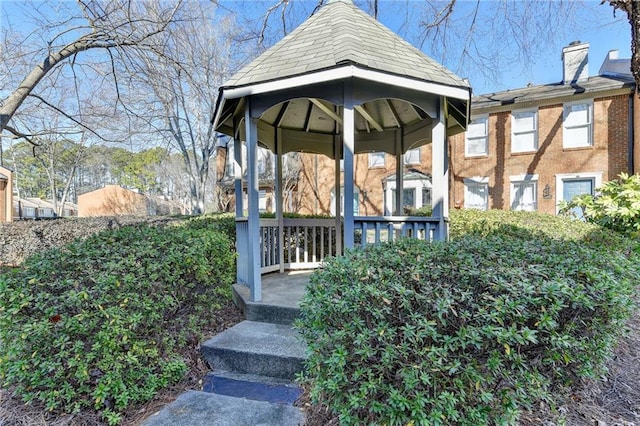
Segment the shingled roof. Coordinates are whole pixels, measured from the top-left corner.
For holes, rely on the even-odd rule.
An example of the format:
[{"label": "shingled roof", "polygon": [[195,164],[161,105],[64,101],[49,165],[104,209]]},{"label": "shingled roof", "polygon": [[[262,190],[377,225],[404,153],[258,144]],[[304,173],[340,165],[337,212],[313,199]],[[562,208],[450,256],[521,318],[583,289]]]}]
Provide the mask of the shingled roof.
[{"label": "shingled roof", "polygon": [[489,111],[508,110],[527,107],[580,99],[582,97],[586,98],[593,97],[595,93],[610,95],[633,92],[636,83],[631,77],[617,76],[593,76],[582,81],[570,84],[557,83],[538,85],[475,96],[472,100],[471,109],[475,114]]},{"label": "shingled roof", "polygon": [[332,0],[288,35],[234,75],[224,84],[225,88],[238,87],[278,80],[352,64],[364,68],[454,87],[469,88],[468,82],[462,79],[405,41],[372,17],[354,5],[351,0]]}]

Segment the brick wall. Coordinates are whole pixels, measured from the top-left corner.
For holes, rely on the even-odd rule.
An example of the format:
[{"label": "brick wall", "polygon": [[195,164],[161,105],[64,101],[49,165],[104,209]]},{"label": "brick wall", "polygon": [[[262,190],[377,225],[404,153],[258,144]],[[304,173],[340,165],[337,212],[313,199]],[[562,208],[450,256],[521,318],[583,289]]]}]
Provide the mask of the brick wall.
[{"label": "brick wall", "polygon": [[[302,154],[303,167],[298,187],[300,203],[299,213],[306,214],[331,214],[331,193],[335,185],[335,161],[323,155],[311,154]],[[367,153],[354,155],[354,183],[359,191],[359,215],[375,216],[384,214],[384,179],[395,174],[395,156],[386,153],[384,167],[369,167],[369,158]],[[414,169],[426,174],[431,174],[432,155],[431,144],[420,147],[420,164],[410,164],[404,166],[404,170]],[[340,176],[340,186],[343,182],[343,172]]]},{"label": "brick wall", "polygon": [[78,196],[78,217],[85,217],[114,216],[125,215],[147,216],[148,212],[148,200],[144,195],[122,188],[116,185],[108,185],[103,188]]},{"label": "brick wall", "polygon": [[7,176],[7,179],[0,179],[0,223],[5,222],[11,222],[13,219],[13,199],[12,172],[6,168],[0,167],[0,173],[5,176]]},{"label": "brick wall", "polygon": [[[458,135],[450,139],[452,155],[451,161],[454,183],[451,192],[451,205],[457,207],[464,206],[464,179],[472,177],[489,177],[489,207],[499,209],[510,209],[511,183],[510,176],[528,174],[539,174],[537,189],[538,210],[547,213],[555,213],[557,200],[561,198],[562,188],[556,188],[556,174],[574,174],[594,172],[602,172],[603,181],[614,179],[621,172],[629,171],[629,97],[625,95],[595,99],[593,106],[593,146],[582,148],[563,148],[563,104],[540,107],[538,111],[538,150],[531,153],[511,153],[511,111],[489,114],[489,156],[466,158],[464,151],[464,134]],[[550,197],[545,199],[542,192],[547,184],[551,190]]]}]

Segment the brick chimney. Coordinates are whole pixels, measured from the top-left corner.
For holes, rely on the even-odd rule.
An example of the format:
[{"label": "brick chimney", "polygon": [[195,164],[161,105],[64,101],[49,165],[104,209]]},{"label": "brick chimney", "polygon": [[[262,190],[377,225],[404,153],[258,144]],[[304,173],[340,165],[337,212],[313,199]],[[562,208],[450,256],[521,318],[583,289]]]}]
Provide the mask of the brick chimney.
[{"label": "brick chimney", "polygon": [[581,81],[587,79],[589,75],[588,66],[588,57],[589,43],[582,43],[579,41],[574,41],[569,44],[569,46],[564,47],[562,51],[563,71],[563,84],[569,84]]}]

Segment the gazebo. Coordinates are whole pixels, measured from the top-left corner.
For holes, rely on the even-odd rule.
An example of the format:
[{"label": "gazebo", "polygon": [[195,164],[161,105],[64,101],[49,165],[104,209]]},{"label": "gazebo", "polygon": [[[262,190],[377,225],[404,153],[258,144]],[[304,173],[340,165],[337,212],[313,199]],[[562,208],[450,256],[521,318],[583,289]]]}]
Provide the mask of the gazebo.
[{"label": "gazebo", "polygon": [[[352,0],[330,0],[327,4],[288,35],[234,75],[220,90],[215,117],[215,129],[246,144],[246,169],[247,206],[243,205],[242,149],[234,149],[238,264],[238,282],[249,286],[251,301],[261,301],[261,273],[316,266],[328,255],[340,254],[345,247],[392,239],[400,235],[431,240],[447,239],[448,193],[449,188],[447,137],[464,131],[468,124],[471,93],[469,84],[412,46],[353,4]],[[354,154],[374,151],[390,153],[396,157],[395,188],[403,189],[403,155],[407,150],[432,143],[432,218],[402,217],[402,190],[395,190],[394,216],[372,217],[355,216],[353,212]],[[325,155],[335,160],[335,180],[337,189],[343,181],[345,206],[341,209],[341,198],[336,195],[336,219],[316,220],[284,219],[282,205],[282,155],[291,151],[312,152]],[[257,145],[269,148],[276,155],[275,219],[259,219]]]}]

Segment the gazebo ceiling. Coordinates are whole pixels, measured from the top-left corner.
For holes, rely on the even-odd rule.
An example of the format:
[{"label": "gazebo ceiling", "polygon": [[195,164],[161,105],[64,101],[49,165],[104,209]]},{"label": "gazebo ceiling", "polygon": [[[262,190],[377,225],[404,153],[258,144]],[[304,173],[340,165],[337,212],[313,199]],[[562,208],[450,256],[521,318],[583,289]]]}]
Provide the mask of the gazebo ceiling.
[{"label": "gazebo ceiling", "polygon": [[397,131],[403,132],[403,151],[430,142],[430,127],[439,107],[432,108],[444,97],[447,135],[465,131],[468,120],[471,91],[468,83],[409,44],[353,4],[351,0],[332,0],[287,36],[237,73],[221,88],[216,109],[215,130],[243,140],[245,127],[241,125],[247,98],[252,97],[251,115],[258,119],[258,141],[274,151],[278,131],[282,142],[282,152],[307,150],[334,156],[335,135],[341,135],[343,95],[346,86],[351,87],[355,96],[355,152],[383,151],[394,153]]}]

